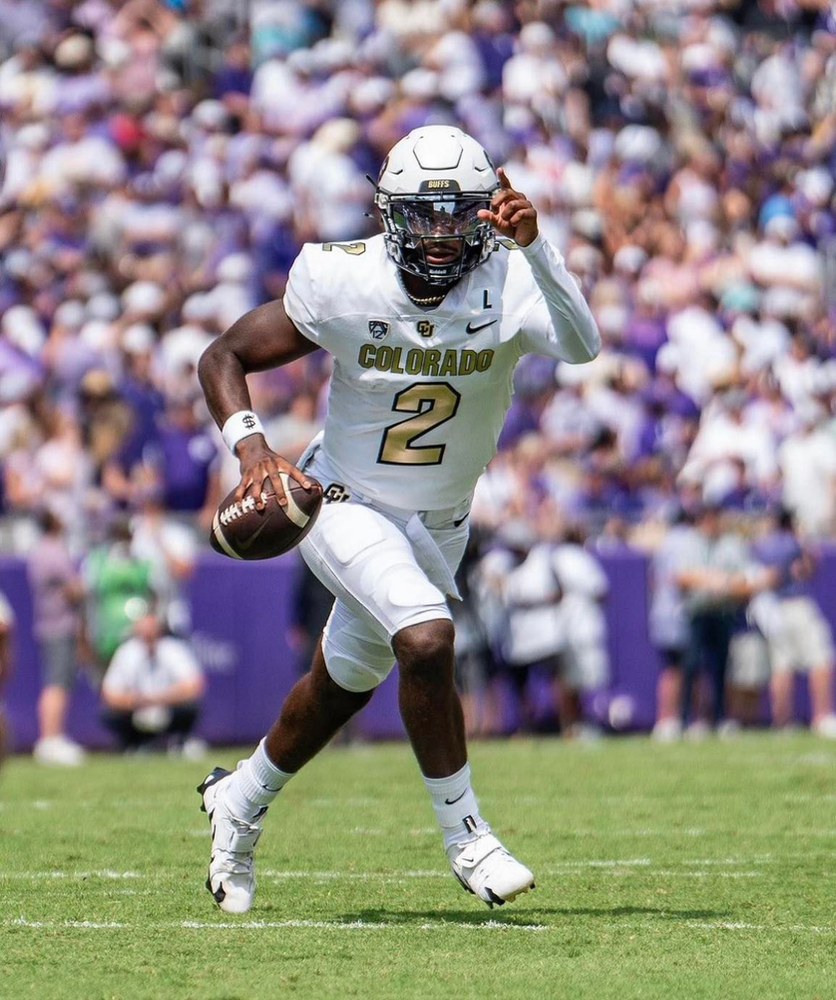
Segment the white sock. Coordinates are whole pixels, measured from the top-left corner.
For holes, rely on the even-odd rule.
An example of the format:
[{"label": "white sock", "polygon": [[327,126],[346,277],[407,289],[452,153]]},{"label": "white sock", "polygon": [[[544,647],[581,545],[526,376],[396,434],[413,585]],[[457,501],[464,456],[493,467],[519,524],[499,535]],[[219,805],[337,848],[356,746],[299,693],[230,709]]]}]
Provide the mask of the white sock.
[{"label": "white sock", "polygon": [[469,764],[465,764],[464,767],[451,776],[442,778],[424,778],[443,835],[445,850],[455,843],[460,842],[487,828],[486,824],[479,814],[478,804],[471,786],[471,776]]},{"label": "white sock", "polygon": [[235,818],[248,822],[253,822],[260,811],[272,802],[283,787],[294,775],[283,771],[271,761],[267,753],[264,740],[262,740],[250,758],[238,763],[238,768],[230,780],[224,794],[226,805]]}]

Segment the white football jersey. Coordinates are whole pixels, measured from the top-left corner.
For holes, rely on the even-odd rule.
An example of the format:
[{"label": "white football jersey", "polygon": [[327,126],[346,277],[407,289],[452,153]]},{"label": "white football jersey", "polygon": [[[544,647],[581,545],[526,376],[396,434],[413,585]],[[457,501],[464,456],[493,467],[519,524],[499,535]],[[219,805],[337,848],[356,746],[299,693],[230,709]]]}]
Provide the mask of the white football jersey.
[{"label": "white football jersey", "polygon": [[472,493],[477,480],[492,456],[512,397],[512,373],[522,353],[533,352],[561,358],[561,331],[553,328],[544,298],[521,251],[508,240],[486,262],[464,276],[438,307],[427,311],[414,304],[403,289],[396,266],[387,255],[382,234],[362,242],[306,244],[291,268],[284,299],[286,313],[301,333],[333,355],[334,362],[322,448],[328,463],[342,478],[343,483],[382,503],[411,510],[436,510],[454,506]]}]

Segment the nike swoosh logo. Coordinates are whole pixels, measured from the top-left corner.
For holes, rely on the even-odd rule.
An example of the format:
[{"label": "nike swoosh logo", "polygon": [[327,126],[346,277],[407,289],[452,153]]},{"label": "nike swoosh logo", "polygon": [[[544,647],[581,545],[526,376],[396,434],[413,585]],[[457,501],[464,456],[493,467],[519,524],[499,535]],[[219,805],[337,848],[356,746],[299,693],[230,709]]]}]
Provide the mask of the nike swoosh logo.
[{"label": "nike swoosh logo", "polygon": [[463,798],[467,791],[466,788],[456,799],[450,800],[445,798],[445,804],[450,805],[454,804]]},{"label": "nike swoosh logo", "polygon": [[461,518],[453,521],[453,527],[455,528],[460,526],[466,520],[469,515],[469,512]]},{"label": "nike swoosh logo", "polygon": [[471,321],[467,323],[466,329],[467,334],[473,334],[479,331],[488,327],[493,324],[498,320],[493,319],[485,323],[481,324],[477,326],[473,326]]},{"label": "nike swoosh logo", "polygon": [[243,551],[247,551],[257,539],[266,526],[270,518],[269,514],[248,539],[239,541],[238,544],[238,548]]}]

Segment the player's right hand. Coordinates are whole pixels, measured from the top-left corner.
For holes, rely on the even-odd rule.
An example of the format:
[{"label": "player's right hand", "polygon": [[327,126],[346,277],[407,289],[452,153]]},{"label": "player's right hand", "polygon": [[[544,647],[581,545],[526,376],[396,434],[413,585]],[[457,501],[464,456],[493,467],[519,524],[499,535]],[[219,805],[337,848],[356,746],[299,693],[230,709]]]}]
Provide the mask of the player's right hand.
[{"label": "player's right hand", "polygon": [[306,489],[310,489],[311,483],[308,477],[292,464],[271,450],[264,439],[263,435],[255,434],[241,440],[235,448],[240,462],[241,480],[235,494],[235,502],[241,502],[248,493],[255,498],[257,509],[262,510],[265,505],[262,495],[264,481],[269,479],[272,485],[280,505],[287,505],[287,500],[279,473],[284,473],[298,482]]}]

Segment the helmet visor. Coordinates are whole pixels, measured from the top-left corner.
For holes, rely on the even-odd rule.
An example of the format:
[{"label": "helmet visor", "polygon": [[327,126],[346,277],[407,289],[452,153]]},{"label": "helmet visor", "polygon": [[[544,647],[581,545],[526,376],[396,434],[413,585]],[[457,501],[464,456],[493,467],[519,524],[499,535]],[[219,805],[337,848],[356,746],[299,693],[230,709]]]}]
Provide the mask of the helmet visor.
[{"label": "helmet visor", "polygon": [[489,200],[480,198],[432,200],[417,199],[392,202],[392,218],[396,227],[413,236],[428,237],[469,236],[475,234],[484,223],[478,216],[478,211],[489,208]]}]

